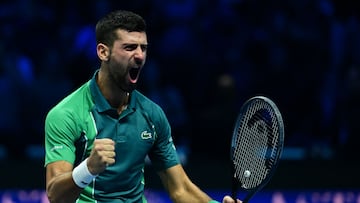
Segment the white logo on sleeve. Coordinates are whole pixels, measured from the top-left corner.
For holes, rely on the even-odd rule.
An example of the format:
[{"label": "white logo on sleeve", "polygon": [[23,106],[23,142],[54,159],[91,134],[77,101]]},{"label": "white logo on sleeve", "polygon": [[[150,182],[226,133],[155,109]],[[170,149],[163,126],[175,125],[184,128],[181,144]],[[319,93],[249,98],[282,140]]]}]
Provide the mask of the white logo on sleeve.
[{"label": "white logo on sleeve", "polygon": [[176,149],[176,148],[173,142],[172,136],[171,138],[170,136],[169,141],[171,144],[172,142],[172,146],[175,151]]},{"label": "white logo on sleeve", "polygon": [[62,145],[58,145],[53,147],[49,150],[52,151],[59,150],[63,149],[63,146]]},{"label": "white logo on sleeve", "polygon": [[152,134],[146,131],[143,131],[141,134],[141,138],[144,139],[148,139],[152,138]]}]

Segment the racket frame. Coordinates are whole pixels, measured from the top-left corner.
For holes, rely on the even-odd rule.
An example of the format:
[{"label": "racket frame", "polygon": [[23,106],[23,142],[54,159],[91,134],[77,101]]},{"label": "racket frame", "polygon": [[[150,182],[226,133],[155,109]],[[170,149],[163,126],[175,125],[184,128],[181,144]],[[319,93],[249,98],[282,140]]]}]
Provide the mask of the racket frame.
[{"label": "racket frame", "polygon": [[237,192],[240,182],[236,177],[235,170],[235,164],[233,160],[234,158],[234,154],[236,147],[236,141],[237,137],[242,135],[238,135],[238,130],[242,121],[241,121],[248,108],[253,102],[257,100],[261,100],[266,103],[270,105],[276,116],[279,126],[279,142],[278,149],[276,152],[276,161],[272,167],[271,167],[270,171],[260,185],[252,189],[248,189],[241,187],[244,190],[248,192],[248,193],[242,203],[247,203],[252,197],[266,185],[267,185],[270,180],[274,174],[279,163],[283,149],[284,143],[284,135],[285,131],[284,129],[284,125],[281,113],[276,105],[272,100],[267,97],[263,96],[254,96],[247,100],[242,106],[236,120],[234,127],[231,143],[230,157],[232,166],[232,197],[236,202],[237,196]]}]

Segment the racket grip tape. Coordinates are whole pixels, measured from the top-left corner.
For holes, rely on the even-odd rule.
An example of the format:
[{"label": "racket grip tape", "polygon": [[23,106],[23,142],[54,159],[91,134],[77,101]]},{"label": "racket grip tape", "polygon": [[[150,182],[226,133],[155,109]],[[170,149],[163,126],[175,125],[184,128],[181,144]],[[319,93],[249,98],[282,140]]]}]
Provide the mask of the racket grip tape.
[{"label": "racket grip tape", "polygon": [[236,178],[234,176],[232,179],[232,190],[231,197],[232,197],[235,202],[237,198],[238,183],[239,184]]}]

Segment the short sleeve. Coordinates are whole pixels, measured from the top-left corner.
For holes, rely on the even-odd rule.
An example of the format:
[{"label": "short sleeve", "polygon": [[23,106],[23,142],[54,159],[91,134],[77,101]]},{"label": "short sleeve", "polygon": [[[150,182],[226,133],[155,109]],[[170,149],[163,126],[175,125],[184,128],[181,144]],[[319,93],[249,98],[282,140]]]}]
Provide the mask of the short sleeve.
[{"label": "short sleeve", "polygon": [[53,108],[48,114],[45,121],[45,166],[49,163],[62,160],[73,164],[75,160],[75,148],[74,144],[75,140],[79,137],[76,127],[76,119],[70,110],[63,109],[57,108]]},{"label": "short sleeve", "polygon": [[152,115],[151,119],[155,123],[156,140],[152,149],[149,154],[149,158],[150,158],[154,167],[158,171],[163,170],[171,167],[180,163],[177,154],[176,148],[171,135],[171,128],[165,114],[161,108],[160,108]]}]

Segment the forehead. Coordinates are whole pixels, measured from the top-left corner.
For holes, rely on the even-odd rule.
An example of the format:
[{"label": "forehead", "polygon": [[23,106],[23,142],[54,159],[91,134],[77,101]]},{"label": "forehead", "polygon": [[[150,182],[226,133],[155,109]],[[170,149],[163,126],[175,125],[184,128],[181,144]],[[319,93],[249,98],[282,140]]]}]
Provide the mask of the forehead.
[{"label": "forehead", "polygon": [[130,44],[147,44],[147,36],[145,32],[134,32],[136,31],[130,32],[125,30],[119,29],[116,31],[118,38],[119,39],[115,41],[117,41],[123,44],[123,43]]}]

